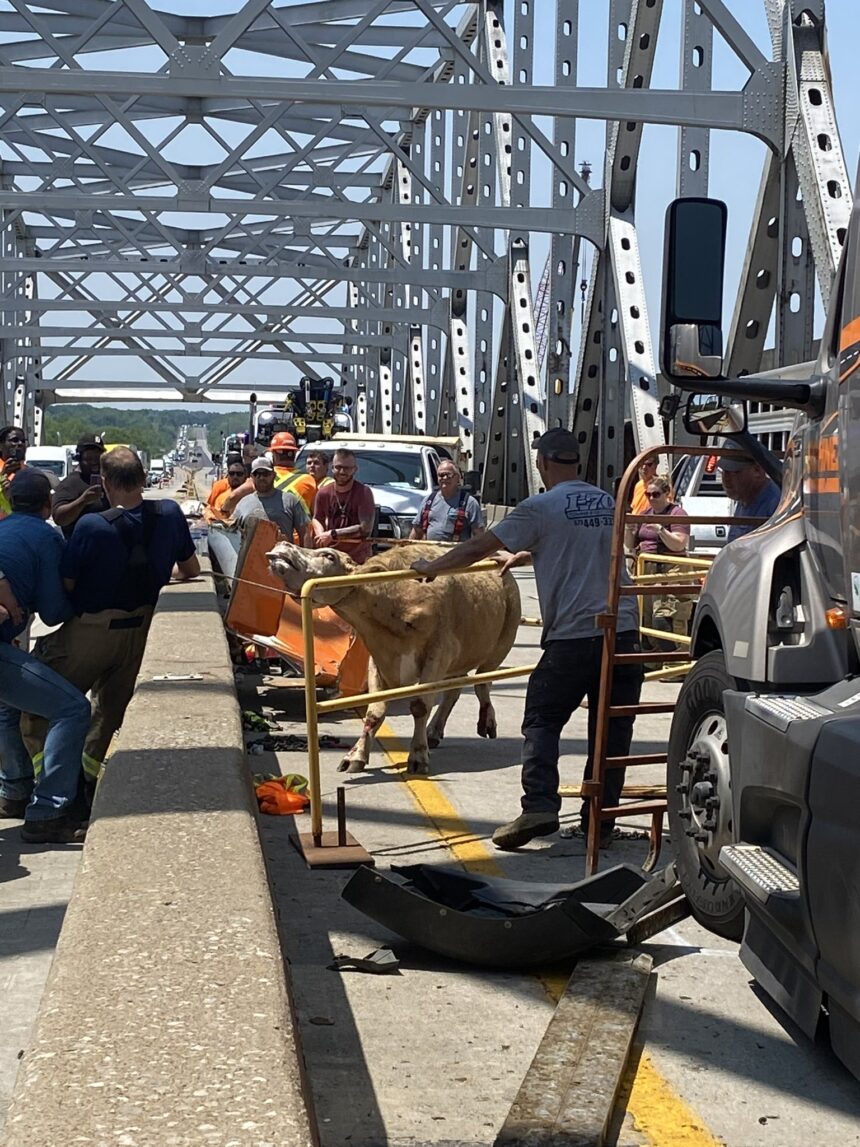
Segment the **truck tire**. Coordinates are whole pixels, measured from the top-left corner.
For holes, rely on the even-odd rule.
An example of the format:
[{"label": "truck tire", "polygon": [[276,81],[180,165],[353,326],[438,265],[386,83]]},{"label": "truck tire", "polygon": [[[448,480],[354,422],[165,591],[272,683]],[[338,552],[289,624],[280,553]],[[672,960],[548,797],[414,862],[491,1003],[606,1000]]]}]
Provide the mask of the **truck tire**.
[{"label": "truck tire", "polygon": [[701,657],[685,680],[677,702],[670,731],[667,772],[668,821],[678,877],[696,919],[707,929],[728,939],[739,940],[743,932],[744,906],[742,892],[719,863],[719,848],[733,841],[732,824],[731,782],[723,702],[723,691],[747,688],[747,683],[728,675],[723,650],[714,650]]}]

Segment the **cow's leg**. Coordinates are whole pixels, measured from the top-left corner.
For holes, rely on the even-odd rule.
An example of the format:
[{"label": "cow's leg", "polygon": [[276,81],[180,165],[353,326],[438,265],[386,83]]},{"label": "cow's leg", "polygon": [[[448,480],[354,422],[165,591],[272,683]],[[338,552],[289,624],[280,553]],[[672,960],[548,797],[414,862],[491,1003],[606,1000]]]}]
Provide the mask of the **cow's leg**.
[{"label": "cow's leg", "polygon": [[495,711],[491,701],[489,683],[475,685],[475,692],[479,701],[479,715],[477,729],[479,736],[493,739],[497,738],[497,727]]},{"label": "cow's leg", "polygon": [[427,728],[427,741],[430,749],[436,748],[443,739],[448,718],[461,693],[460,689],[446,691],[443,695],[441,702]]},{"label": "cow's leg", "polygon": [[414,729],[407,761],[407,772],[425,774],[429,773],[429,749],[427,733],[427,719],[432,708],[433,700],[432,694],[413,698],[410,702],[410,711],[414,719]]},{"label": "cow's leg", "polygon": [[[386,703],[380,700],[368,706],[364,719],[362,731],[358,740],[341,761],[337,770],[341,772],[357,773],[364,770],[369,761],[370,742],[376,730],[384,719],[386,712]],[[368,692],[378,692],[383,686],[373,659],[368,661]]]},{"label": "cow's leg", "polygon": [[[433,707],[434,697],[430,694],[413,698],[409,705],[415,724],[407,765],[407,771],[415,773],[429,773],[429,748],[427,734],[427,719]],[[449,656],[443,651],[438,651],[430,654],[418,674],[418,684],[442,680],[449,671]]]}]

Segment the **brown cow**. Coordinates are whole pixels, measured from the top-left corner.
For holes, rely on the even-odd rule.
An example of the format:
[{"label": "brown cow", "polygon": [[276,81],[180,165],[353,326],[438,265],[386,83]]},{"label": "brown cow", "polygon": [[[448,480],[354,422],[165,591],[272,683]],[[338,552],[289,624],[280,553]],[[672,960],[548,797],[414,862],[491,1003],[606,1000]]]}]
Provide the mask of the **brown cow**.
[{"label": "brown cow", "polygon": [[[443,576],[431,582],[403,580],[314,591],[314,601],[326,605],[351,624],[367,646],[371,657],[368,673],[369,691],[458,677],[474,669],[482,673],[499,667],[513,645],[521,615],[518,586],[512,575],[490,571],[454,577]],[[297,596],[307,579],[405,569],[417,558],[439,555],[437,546],[419,545],[395,548],[357,567],[346,555],[333,549],[307,550],[282,541],[268,555],[272,572],[282,580],[289,594]],[[447,690],[428,728],[427,721],[434,699],[427,695],[413,698],[409,705],[415,724],[407,766],[408,772],[429,773],[429,749],[442,741],[446,722],[461,690]],[[360,738],[341,763],[340,771],[359,772],[368,764],[370,738],[385,717],[386,705],[382,701],[369,705]],[[477,730],[480,736],[495,738],[497,726],[488,684],[474,686],[480,704]]]}]

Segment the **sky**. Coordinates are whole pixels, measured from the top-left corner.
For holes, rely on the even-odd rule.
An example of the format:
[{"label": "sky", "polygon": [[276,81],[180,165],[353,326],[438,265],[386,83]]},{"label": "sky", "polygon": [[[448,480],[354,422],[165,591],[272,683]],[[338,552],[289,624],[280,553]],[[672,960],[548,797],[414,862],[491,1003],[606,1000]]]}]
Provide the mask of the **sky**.
[{"label": "sky", "polygon": [[[664,213],[675,192],[675,160],[678,131],[673,127],[645,126],[638,170],[637,222],[652,332],[659,320]],[[751,136],[713,132],[711,148],[710,194],[725,200],[730,208],[726,281],[726,330],[742,264],[765,147]],[[830,53],[838,123],[851,182],[856,174],[860,144],[860,103],[858,99],[856,14],[860,0],[827,0],[827,15]],[[608,0],[580,0],[579,84],[602,87],[606,79]],[[665,0],[652,87],[675,88],[678,81],[681,0]],[[596,121],[578,121],[575,161],[589,160],[595,171],[595,182],[599,181],[604,149],[604,125]],[[771,50],[762,0],[725,0],[767,56]],[[742,86],[748,72],[718,36],[714,52],[714,86],[735,90]],[[555,2],[542,0],[536,4],[536,44],[554,41]],[[171,10],[192,14],[233,11],[237,5],[226,0],[181,0],[169,6]],[[534,236],[532,246],[533,274],[538,277],[548,241]],[[534,193],[539,200],[547,193],[548,176],[535,164]],[[508,36],[513,37],[513,0],[506,0]],[[86,373],[96,375],[96,368],[107,361],[95,359]],[[156,2],[153,6],[168,8],[167,4]]]}]

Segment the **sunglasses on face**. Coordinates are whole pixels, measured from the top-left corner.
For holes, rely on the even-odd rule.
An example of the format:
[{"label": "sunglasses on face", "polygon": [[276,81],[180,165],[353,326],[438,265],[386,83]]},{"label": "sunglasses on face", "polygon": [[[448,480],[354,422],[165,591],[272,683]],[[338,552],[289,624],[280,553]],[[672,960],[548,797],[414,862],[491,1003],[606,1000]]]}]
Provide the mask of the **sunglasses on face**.
[{"label": "sunglasses on face", "polygon": [[665,491],[648,491],[646,496],[650,499],[657,499],[666,496]]},{"label": "sunglasses on face", "polygon": [[228,477],[244,477],[244,471],[234,470],[232,471],[228,471]]}]

